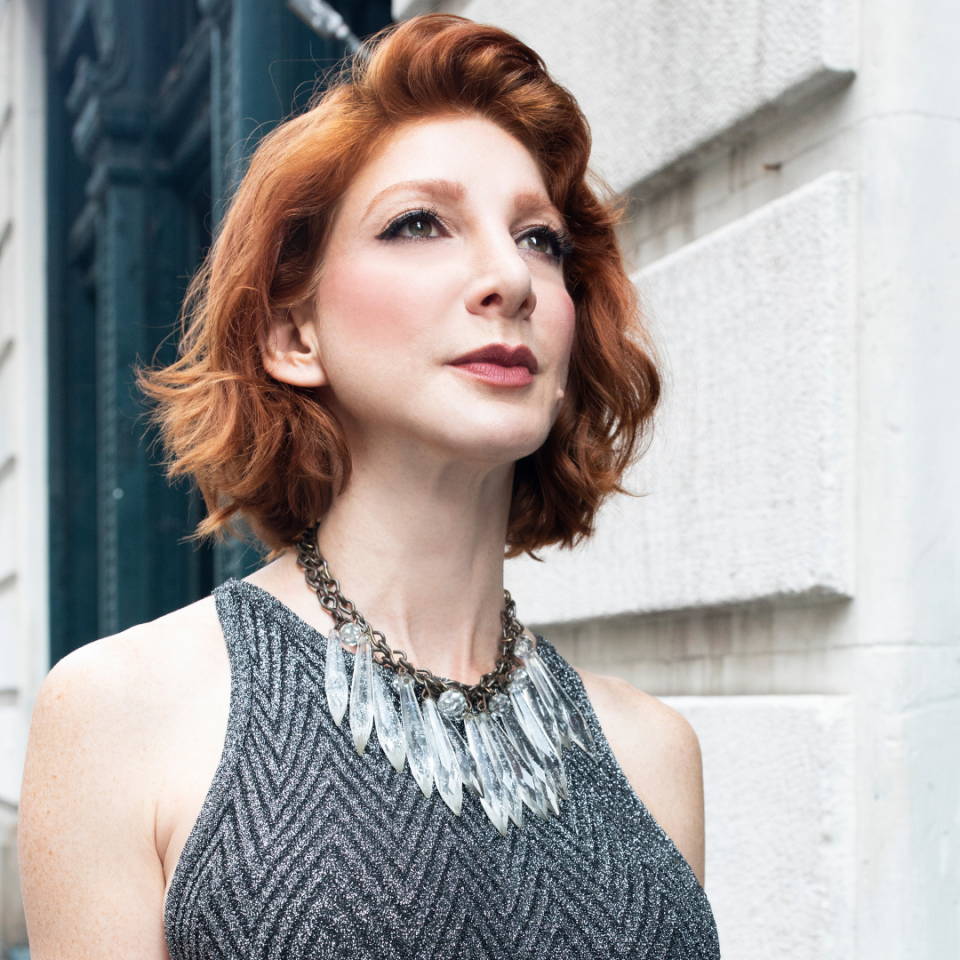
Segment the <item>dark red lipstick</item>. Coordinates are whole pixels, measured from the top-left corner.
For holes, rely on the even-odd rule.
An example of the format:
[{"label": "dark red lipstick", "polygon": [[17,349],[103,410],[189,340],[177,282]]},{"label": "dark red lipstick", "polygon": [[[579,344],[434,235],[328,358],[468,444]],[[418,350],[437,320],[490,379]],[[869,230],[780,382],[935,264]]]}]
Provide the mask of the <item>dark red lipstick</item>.
[{"label": "dark red lipstick", "polygon": [[539,368],[535,354],[527,347],[522,345],[512,346],[501,344],[491,344],[462,356],[450,364],[491,385],[510,387],[528,386]]}]

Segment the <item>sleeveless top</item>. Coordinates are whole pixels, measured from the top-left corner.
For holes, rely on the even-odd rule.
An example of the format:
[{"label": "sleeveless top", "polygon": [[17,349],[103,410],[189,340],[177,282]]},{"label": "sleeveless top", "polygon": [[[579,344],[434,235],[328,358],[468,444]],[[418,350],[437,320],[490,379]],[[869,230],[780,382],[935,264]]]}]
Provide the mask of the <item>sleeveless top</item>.
[{"label": "sleeveless top", "polygon": [[578,675],[545,640],[538,641],[539,654],[582,711],[597,742],[598,763],[574,747],[565,753],[569,795],[558,816],[543,822],[531,814],[501,837],[472,794],[464,791],[462,815],[455,817],[435,791],[427,801],[406,768],[398,775],[373,739],[358,757],[348,732],[334,725],[324,694],[325,639],[273,596],[252,584],[233,580],[214,591],[229,654],[233,684],[224,752],[202,809],[183,850],[165,903],[165,934],[171,960],[341,960],[475,958],[657,958],[663,960],[713,960],[720,957],[716,929],[707,898],[686,861],[640,802],[606,743]]}]

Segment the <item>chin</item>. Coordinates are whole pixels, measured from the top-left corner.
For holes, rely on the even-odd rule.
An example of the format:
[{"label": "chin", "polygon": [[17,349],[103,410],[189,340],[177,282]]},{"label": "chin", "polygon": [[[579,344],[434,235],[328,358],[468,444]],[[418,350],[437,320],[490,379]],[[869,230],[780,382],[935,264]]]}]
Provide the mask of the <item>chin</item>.
[{"label": "chin", "polygon": [[526,423],[521,424],[499,422],[468,425],[454,437],[448,437],[458,459],[503,464],[512,463],[533,453],[544,444],[551,426],[540,421],[535,424]]}]

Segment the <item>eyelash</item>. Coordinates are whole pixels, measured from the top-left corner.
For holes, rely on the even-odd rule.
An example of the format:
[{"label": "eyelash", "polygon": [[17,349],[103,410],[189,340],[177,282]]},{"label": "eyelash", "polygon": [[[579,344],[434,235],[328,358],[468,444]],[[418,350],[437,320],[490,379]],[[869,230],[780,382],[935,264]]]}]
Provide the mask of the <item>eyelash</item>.
[{"label": "eyelash", "polygon": [[[517,242],[532,236],[545,235],[557,252],[556,256],[550,255],[552,259],[560,262],[574,251],[573,238],[565,231],[559,231],[545,224],[540,224],[527,229],[517,238]],[[443,221],[435,210],[424,208],[408,211],[395,218],[377,238],[383,240],[390,240],[398,238],[401,229],[409,223],[419,220],[433,222],[438,228],[443,228]],[[406,238],[415,240],[430,238]]]},{"label": "eyelash", "polygon": [[560,263],[574,251],[574,245],[573,238],[565,231],[559,231],[545,224],[541,224],[527,229],[517,238],[518,242],[531,236],[542,235],[547,237],[555,250],[557,251],[556,255],[547,255]]},{"label": "eyelash", "polygon": [[424,208],[408,211],[395,218],[379,236],[378,239],[387,240],[396,238],[401,230],[406,224],[419,220],[429,221],[442,228],[444,224],[436,211]]}]

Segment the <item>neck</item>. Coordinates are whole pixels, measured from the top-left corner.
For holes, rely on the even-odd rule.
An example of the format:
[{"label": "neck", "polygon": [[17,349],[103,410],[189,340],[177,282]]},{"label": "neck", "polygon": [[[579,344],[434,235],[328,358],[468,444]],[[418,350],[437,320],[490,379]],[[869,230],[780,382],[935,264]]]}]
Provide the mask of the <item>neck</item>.
[{"label": "neck", "polygon": [[334,502],[318,531],[318,545],[341,589],[374,628],[383,631],[391,648],[404,650],[415,666],[428,668],[436,675],[472,684],[493,667],[498,656],[503,604],[504,547],[512,485],[512,465],[496,467],[432,462],[419,449],[410,455],[372,461],[357,456],[348,487]]}]

